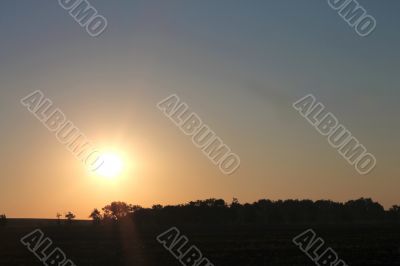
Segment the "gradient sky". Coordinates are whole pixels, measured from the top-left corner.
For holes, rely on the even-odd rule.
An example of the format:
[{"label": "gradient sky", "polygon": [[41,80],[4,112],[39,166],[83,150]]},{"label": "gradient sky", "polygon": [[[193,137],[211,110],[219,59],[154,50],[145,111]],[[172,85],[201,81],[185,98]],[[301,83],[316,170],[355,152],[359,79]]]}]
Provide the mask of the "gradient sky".
[{"label": "gradient sky", "polygon": [[[0,166],[0,211],[10,217],[55,217],[56,212],[73,211],[80,218],[86,218],[94,207],[100,208],[116,199],[148,207],[154,204],[173,204],[212,197],[223,198],[229,202],[235,196],[242,202],[251,202],[261,198],[280,199],[292,198],[329,199],[340,201],[369,196],[387,207],[399,203],[400,168],[398,152],[400,148],[398,116],[400,112],[399,97],[400,2],[395,0],[381,1],[359,1],[377,21],[377,29],[368,37],[359,37],[324,0],[198,1],[118,1],[96,0],[90,1],[108,21],[108,29],[96,39],[90,36],[53,0],[2,0],[0,11],[0,117],[1,135]],[[18,101],[38,88],[99,147],[115,150],[123,154],[130,167],[120,178],[111,182],[89,174],[81,163]],[[231,176],[223,175],[177,127],[156,108],[156,103],[173,93],[179,95],[223,140],[241,159],[240,169]],[[317,131],[291,107],[292,102],[312,92],[353,134],[377,159],[377,167],[368,175],[359,175]]]}]

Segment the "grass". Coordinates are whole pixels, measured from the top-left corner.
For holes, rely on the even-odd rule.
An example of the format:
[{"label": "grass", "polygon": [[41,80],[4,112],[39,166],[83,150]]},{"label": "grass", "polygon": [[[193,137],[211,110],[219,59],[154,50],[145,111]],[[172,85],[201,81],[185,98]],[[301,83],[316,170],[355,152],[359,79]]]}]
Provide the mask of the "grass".
[{"label": "grass", "polygon": [[[400,225],[387,225],[317,225],[310,226],[304,225],[256,226],[179,226],[180,231],[189,238],[189,243],[197,246],[207,258],[217,266],[250,265],[259,266],[274,265],[292,266],[316,265],[292,243],[292,238],[311,227],[318,235],[324,239],[327,245],[333,248],[348,265],[400,265]],[[59,224],[54,220],[34,220],[10,219],[6,227],[0,227],[0,265],[10,266],[14,265],[27,266],[43,265],[27,248],[20,243],[20,239],[25,235],[36,229],[40,229],[53,241],[54,245],[60,247],[76,265],[105,265],[109,266],[130,265],[181,265],[175,258],[156,241],[156,236],[170,227],[146,229],[139,229],[129,220],[116,225],[111,224],[94,226],[90,221],[75,221],[71,224]]]}]

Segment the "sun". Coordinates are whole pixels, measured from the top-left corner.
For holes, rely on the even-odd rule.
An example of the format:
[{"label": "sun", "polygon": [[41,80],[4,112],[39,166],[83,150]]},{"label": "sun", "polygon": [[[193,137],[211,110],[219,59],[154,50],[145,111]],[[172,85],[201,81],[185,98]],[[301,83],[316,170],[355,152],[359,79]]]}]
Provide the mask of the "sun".
[{"label": "sun", "polygon": [[100,157],[103,163],[101,165],[95,172],[99,175],[103,177],[110,178],[115,178],[120,175],[123,169],[123,162],[121,158],[121,157],[114,153],[103,153]]}]

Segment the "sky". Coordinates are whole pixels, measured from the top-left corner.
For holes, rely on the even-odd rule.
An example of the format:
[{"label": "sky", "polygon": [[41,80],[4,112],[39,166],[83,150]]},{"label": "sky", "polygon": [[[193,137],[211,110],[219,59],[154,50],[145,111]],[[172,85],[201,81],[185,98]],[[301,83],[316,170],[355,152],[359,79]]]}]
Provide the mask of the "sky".
[{"label": "sky", "polygon": [[[123,201],[148,207],[154,204],[178,204],[205,198],[223,198],[229,203],[234,196],[241,202],[252,202],[262,198],[276,199],[329,199],[341,202],[362,197],[370,197],[387,207],[400,203],[398,188],[400,184],[399,148],[399,72],[400,22],[398,1],[358,1],[377,22],[376,28],[369,36],[361,37],[324,1],[315,0],[197,1],[117,1],[95,0],[89,1],[108,22],[106,30],[100,36],[92,37],[54,0],[3,0],[0,9],[0,135],[0,212],[14,218],[55,218],[56,213],[73,212],[80,218],[87,218],[92,208],[101,208],[113,201]],[[98,148],[120,154],[124,165],[122,174],[114,179],[106,179],[88,171],[55,136],[20,103],[21,98],[36,90],[41,90]],[[311,92],[378,160],[375,169],[367,175],[361,175],[292,107],[292,103]],[[232,175],[224,175],[156,105],[171,94],[177,94],[240,158],[240,167]]]}]

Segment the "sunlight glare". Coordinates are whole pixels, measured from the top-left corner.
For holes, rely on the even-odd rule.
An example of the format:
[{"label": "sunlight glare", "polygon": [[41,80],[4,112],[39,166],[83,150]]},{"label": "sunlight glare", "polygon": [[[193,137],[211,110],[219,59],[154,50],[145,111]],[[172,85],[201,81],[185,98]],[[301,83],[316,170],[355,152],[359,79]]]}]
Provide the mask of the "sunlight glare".
[{"label": "sunlight glare", "polygon": [[123,168],[123,164],[121,159],[118,155],[111,153],[106,153],[101,156],[101,158],[104,162],[96,171],[97,174],[101,176],[109,178],[114,178],[121,174]]}]

